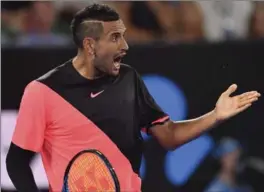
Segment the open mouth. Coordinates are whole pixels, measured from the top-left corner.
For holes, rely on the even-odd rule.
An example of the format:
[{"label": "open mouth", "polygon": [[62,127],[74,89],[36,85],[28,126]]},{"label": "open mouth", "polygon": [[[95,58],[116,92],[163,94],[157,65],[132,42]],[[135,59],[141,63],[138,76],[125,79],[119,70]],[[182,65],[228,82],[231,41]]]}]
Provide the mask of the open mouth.
[{"label": "open mouth", "polygon": [[114,58],[114,63],[120,63],[122,59],[122,56],[116,56],[118,57]]},{"label": "open mouth", "polygon": [[122,58],[127,54],[124,53],[122,54],[117,54],[119,55],[115,56],[113,62],[114,60],[114,64],[115,68],[119,69],[120,68],[120,64],[122,60]]}]

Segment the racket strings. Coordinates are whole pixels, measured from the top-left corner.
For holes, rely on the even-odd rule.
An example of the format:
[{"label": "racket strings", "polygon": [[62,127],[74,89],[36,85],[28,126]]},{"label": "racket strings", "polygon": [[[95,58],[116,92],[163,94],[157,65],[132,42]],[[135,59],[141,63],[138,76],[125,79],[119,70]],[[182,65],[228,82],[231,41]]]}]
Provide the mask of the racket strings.
[{"label": "racket strings", "polygon": [[74,163],[73,163],[68,175],[68,182],[69,190],[72,192],[84,191],[99,192],[99,191],[106,192],[113,192],[115,191],[115,187],[114,182],[110,173],[107,167],[100,157],[96,155],[88,154],[84,154],[86,155],[82,155],[76,159]]}]

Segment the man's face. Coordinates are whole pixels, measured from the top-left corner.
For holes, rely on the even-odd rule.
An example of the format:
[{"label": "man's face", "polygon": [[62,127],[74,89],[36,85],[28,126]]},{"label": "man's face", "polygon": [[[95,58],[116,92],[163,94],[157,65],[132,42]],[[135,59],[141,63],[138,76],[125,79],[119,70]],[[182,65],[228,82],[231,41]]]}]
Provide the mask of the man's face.
[{"label": "man's face", "polygon": [[234,151],[229,153],[223,156],[221,160],[223,168],[224,169],[230,172],[234,172],[236,169],[237,165],[239,161],[240,153],[241,153],[240,150],[236,150]]},{"label": "man's face", "polygon": [[122,21],[118,19],[118,21],[107,22],[103,22],[103,26],[104,30],[103,33],[98,41],[96,42],[95,47],[95,51],[94,53],[95,55],[93,63],[95,68],[101,72],[111,75],[115,76],[119,74],[120,64],[122,58],[126,53],[128,49],[128,47],[127,43],[124,38],[124,34],[126,29]]}]

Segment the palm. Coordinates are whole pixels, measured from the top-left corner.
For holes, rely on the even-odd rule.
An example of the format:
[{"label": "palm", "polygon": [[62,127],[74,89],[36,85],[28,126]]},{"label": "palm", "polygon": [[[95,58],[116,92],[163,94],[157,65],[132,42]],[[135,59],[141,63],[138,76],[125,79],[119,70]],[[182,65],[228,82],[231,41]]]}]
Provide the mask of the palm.
[{"label": "palm", "polygon": [[243,93],[243,94],[231,97],[230,95],[237,89],[237,85],[232,85],[223,93],[222,93],[217,102],[215,110],[216,110],[217,117],[219,120],[223,120],[231,117],[243,111],[249,107],[250,107],[252,103],[258,100],[258,98],[260,95],[258,92],[254,91]]}]

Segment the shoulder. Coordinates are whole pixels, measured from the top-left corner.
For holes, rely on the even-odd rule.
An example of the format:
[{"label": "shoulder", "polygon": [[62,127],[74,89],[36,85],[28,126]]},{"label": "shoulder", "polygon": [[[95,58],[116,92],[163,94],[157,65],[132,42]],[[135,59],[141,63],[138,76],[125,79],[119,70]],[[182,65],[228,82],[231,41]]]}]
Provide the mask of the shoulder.
[{"label": "shoulder", "polygon": [[217,177],[213,182],[210,183],[210,184],[205,191],[206,192],[212,192],[219,191],[223,191],[227,190],[227,186],[219,180],[218,179]]},{"label": "shoulder", "polygon": [[123,62],[120,66],[120,71],[122,72],[126,72],[124,73],[130,72],[134,73],[136,70],[131,66],[127,64],[123,64]]},{"label": "shoulder", "polygon": [[43,96],[45,91],[46,93],[49,89],[49,84],[53,84],[50,82],[54,82],[59,81],[65,72],[65,68],[67,64],[67,62],[63,64],[55,68],[54,68],[43,75],[33,80],[27,84],[24,90],[24,96],[26,96],[30,95],[31,97],[34,96]]},{"label": "shoulder", "polygon": [[36,81],[43,82],[41,83],[47,84],[48,82],[61,80],[62,78],[67,76],[67,69],[69,65],[71,62],[72,61],[68,61],[60,65],[59,66],[52,69],[43,75],[36,79]]},{"label": "shoulder", "polygon": [[120,74],[123,75],[128,75],[128,74],[133,76],[133,77],[137,79],[137,78],[141,77],[140,76],[136,69],[131,66],[127,64],[121,64],[120,69]]}]

